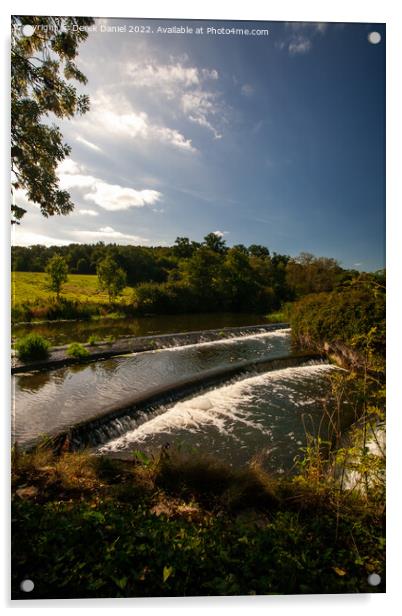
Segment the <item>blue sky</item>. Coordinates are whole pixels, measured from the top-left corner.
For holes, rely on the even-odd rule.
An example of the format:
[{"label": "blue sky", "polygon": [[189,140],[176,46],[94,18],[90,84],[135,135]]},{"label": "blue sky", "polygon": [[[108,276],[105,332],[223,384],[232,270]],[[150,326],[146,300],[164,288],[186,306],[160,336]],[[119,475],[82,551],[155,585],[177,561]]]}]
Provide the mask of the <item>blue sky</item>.
[{"label": "blue sky", "polygon": [[[271,250],[295,256],[302,251],[337,258],[343,266],[372,271],[384,266],[385,238],[385,27],[380,24],[317,24],[266,22],[207,22],[123,20],[96,20],[97,32],[92,32],[80,49],[78,64],[89,79],[85,89],[91,99],[90,113],[59,124],[67,142],[72,146],[71,157],[59,167],[60,184],[70,191],[77,208],[69,216],[44,219],[33,204],[12,238],[15,244],[60,244],[98,241],[150,245],[171,245],[178,235],[200,241],[210,230],[222,233],[228,245],[262,243]],[[107,33],[98,30],[110,26],[149,24],[155,32],[158,25],[216,26],[269,28],[268,36]],[[372,31],[381,33],[381,43],[371,44],[367,38]]]}]

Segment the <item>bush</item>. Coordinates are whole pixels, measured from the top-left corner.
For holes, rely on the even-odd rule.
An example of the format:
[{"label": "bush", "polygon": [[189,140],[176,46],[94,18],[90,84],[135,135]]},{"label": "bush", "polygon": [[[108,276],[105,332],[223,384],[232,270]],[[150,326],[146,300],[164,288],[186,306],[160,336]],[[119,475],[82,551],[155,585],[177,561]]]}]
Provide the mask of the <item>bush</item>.
[{"label": "bush", "polygon": [[[317,502],[311,482],[300,483],[297,477],[271,480],[257,467],[236,470],[213,458],[198,459],[199,467],[186,470],[192,455],[173,452],[150,461],[137,453],[135,462],[92,456],[87,452],[65,452],[59,456],[42,449],[27,453],[14,449],[12,463],[12,559],[12,598],[22,600],[21,579],[30,578],[36,580],[32,598],[79,598],[220,595],[384,592],[384,521],[382,509],[369,508],[359,494],[341,493],[342,498],[334,501],[334,489],[324,486]],[[380,587],[370,587],[366,578],[374,571],[383,578]],[[173,468],[180,471],[180,487],[173,482]],[[211,484],[202,477],[201,466],[207,474]]]},{"label": "bush", "polygon": [[68,348],[67,350],[67,354],[71,357],[78,358],[83,358],[89,356],[89,351],[79,343],[71,343]]},{"label": "bush", "polygon": [[344,347],[351,349],[360,357],[360,361],[366,360],[368,343],[371,347],[373,358],[385,358],[385,294],[384,289],[374,284],[358,285],[327,293],[322,293],[307,296],[294,304],[291,316],[292,338],[299,346],[322,352],[327,344],[333,349]]},{"label": "bush", "polygon": [[16,345],[16,349],[18,357],[23,360],[27,360],[44,359],[48,356],[50,344],[43,336],[35,333],[31,333],[17,341]]},{"label": "bush", "polygon": [[96,346],[99,341],[99,340],[95,335],[91,335],[88,339],[88,344],[92,346]]},{"label": "bush", "polygon": [[133,304],[135,309],[142,314],[170,314],[192,312],[200,310],[199,298],[190,286],[179,282],[159,283],[150,283],[141,283],[136,287],[133,293]]}]

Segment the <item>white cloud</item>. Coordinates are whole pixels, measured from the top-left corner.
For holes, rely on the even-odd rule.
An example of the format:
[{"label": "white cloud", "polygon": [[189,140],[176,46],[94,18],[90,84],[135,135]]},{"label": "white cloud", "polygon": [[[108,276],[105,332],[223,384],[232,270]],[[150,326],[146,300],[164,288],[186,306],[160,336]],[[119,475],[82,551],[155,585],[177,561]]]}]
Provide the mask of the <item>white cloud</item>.
[{"label": "white cloud", "polygon": [[311,48],[312,44],[310,40],[303,36],[297,36],[289,42],[288,49],[289,53],[292,55],[300,54],[304,54],[308,52]]},{"label": "white cloud", "polygon": [[14,225],[12,232],[12,244],[20,246],[28,246],[40,244],[46,246],[63,245],[67,245],[71,243],[71,240],[67,240],[53,237],[31,231],[27,231],[24,227]]},{"label": "white cloud", "polygon": [[77,174],[81,173],[82,169],[82,167],[72,159],[70,158],[64,158],[58,165],[58,174]]},{"label": "white cloud", "polygon": [[216,139],[220,139],[222,136],[216,129],[208,118],[217,114],[220,108],[216,101],[216,96],[214,93],[197,90],[198,91],[189,92],[184,94],[181,99],[181,106],[183,111],[191,121],[210,130]]},{"label": "white cloud", "polygon": [[290,55],[295,55],[306,54],[312,49],[313,43],[313,39],[324,35],[328,27],[329,23],[319,22],[287,22],[285,25],[285,30],[287,34],[283,40],[277,43],[277,47],[280,49],[287,49]]},{"label": "white cloud", "polygon": [[[86,175],[84,167],[79,165],[71,159],[66,159],[58,166],[58,174],[60,182],[60,186],[65,189],[75,188],[80,189],[84,192],[84,199],[95,203],[104,209],[111,211],[121,210],[125,210],[131,207],[142,207],[146,205],[152,205],[156,203],[161,199],[162,195],[159,191],[149,189],[137,190],[129,187],[125,187],[115,184],[110,184],[102,180],[91,175]],[[94,210],[81,210],[84,212],[94,212]]]},{"label": "white cloud", "polygon": [[77,136],[76,138],[76,142],[77,141],[96,151],[102,151],[100,147],[96,145],[91,142],[80,136]]},{"label": "white cloud", "polygon": [[185,88],[198,87],[202,81],[211,79],[218,80],[218,72],[214,69],[200,68],[192,66],[185,66],[180,62],[165,64],[158,64],[154,62],[138,63],[129,62],[126,67],[127,74],[134,79],[133,85],[144,87],[156,87],[160,90],[162,89],[169,96],[174,96],[178,88]]},{"label": "white cloud", "polygon": [[147,244],[151,241],[149,239],[139,236],[123,233],[116,230],[113,227],[107,226],[106,227],[102,227],[95,231],[89,231],[81,230],[73,232],[73,234],[83,238],[85,241],[89,240],[98,241],[100,240],[113,242],[117,241],[134,242],[141,244]]},{"label": "white cloud", "polygon": [[193,152],[197,149],[193,147],[190,139],[186,139],[179,131],[165,127],[154,127],[151,132],[156,136],[160,138],[160,141],[170,144],[180,149],[187,150]]},{"label": "white cloud", "polygon": [[225,235],[227,235],[230,233],[227,231],[223,231],[217,230],[213,232],[214,235],[221,238]]},{"label": "white cloud", "polygon": [[98,216],[98,212],[94,211],[96,210],[88,209],[79,209],[78,211],[77,209],[77,214],[81,215],[94,216]]},{"label": "white cloud", "polygon": [[162,94],[176,101],[184,114],[189,120],[208,129],[213,133],[215,138],[222,138],[212,123],[211,116],[218,114],[223,115],[223,108],[218,103],[216,94],[207,90],[207,82],[215,82],[220,78],[217,69],[204,68],[183,65],[188,61],[188,56],[179,61],[174,62],[172,58],[170,64],[159,64],[154,61],[143,63],[129,63],[126,67],[126,71],[133,79],[133,86],[154,89],[158,96]]},{"label": "white cloud", "polygon": [[308,30],[313,33],[324,34],[327,29],[329,24],[325,22],[286,22],[285,27],[295,32],[305,31]]},{"label": "white cloud", "polygon": [[114,99],[99,92],[97,96],[93,97],[92,102],[92,119],[91,126],[98,130],[107,131],[124,138],[134,138],[162,142],[184,151],[195,152],[196,150],[192,145],[191,140],[184,137],[178,130],[156,124],[152,124],[147,113],[134,111],[129,102],[121,97]]},{"label": "white cloud", "polygon": [[109,184],[99,181],[93,187],[93,191],[84,195],[84,199],[88,201],[92,201],[101,207],[110,211],[125,210],[131,207],[142,207],[146,205],[152,205],[160,200],[161,194],[157,191],[148,189],[139,191],[134,189]]}]

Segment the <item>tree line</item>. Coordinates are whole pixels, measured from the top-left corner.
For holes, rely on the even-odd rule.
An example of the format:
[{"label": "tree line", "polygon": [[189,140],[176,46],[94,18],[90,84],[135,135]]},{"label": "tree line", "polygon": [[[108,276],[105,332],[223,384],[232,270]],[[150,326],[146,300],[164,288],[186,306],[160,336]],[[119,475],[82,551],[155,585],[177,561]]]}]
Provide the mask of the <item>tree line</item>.
[{"label": "tree line", "polygon": [[[208,233],[202,242],[195,242],[186,237],[178,237],[171,247],[150,247],[97,243],[47,247],[39,245],[28,247],[12,246],[12,267],[14,271],[46,271],[50,274],[51,262],[58,271],[63,270],[64,282],[66,274],[97,274],[100,287],[108,292],[110,301],[116,299],[126,285],[133,287],[133,307],[138,312],[168,313],[219,310],[247,311],[252,310],[262,312],[276,310],[286,303],[311,293],[328,292],[359,276],[357,271],[343,269],[335,259],[302,253],[297,257],[271,252],[266,246],[253,244],[247,247],[241,244],[229,248],[224,239],[215,233]],[[62,287],[52,289],[59,295]]]}]

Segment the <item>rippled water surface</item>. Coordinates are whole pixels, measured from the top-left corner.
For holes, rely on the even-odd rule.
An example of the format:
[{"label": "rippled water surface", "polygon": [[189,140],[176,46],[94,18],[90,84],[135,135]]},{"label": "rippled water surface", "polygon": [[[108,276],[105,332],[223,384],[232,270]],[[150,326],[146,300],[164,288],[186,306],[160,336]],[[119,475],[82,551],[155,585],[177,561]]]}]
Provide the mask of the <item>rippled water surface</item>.
[{"label": "rippled water surface", "polygon": [[122,435],[99,448],[100,453],[124,454],[136,449],[150,452],[164,445],[183,445],[218,455],[233,464],[237,465],[246,463],[256,454],[264,454],[264,465],[277,472],[291,469],[306,442],[306,432],[314,434],[320,433],[324,439],[328,434],[328,423],[323,414],[323,401],[329,390],[328,376],[336,369],[333,365],[323,363],[287,368],[252,376],[156,410],[153,417],[140,417],[138,421],[132,420],[132,428]]},{"label": "rippled water surface", "polygon": [[209,369],[240,364],[245,362],[290,355],[290,329],[281,330],[238,336],[222,340],[141,353],[88,364],[66,367],[47,372],[19,374],[13,377],[14,396],[13,419],[13,437],[22,443],[28,442],[41,434],[54,433],[89,417],[131,395],[145,393],[161,385],[173,384],[179,379],[196,374]]},{"label": "rippled water surface", "polygon": [[240,327],[251,325],[267,324],[267,319],[262,315],[256,315],[244,313],[204,313],[202,314],[145,316],[136,318],[111,319],[109,318],[95,319],[88,321],[57,321],[38,323],[13,325],[12,330],[13,337],[18,338],[33,332],[43,335],[54,345],[63,345],[73,341],[86,343],[91,335],[103,340],[109,336],[117,338],[123,336],[141,336],[163,334],[174,332],[184,332],[231,327]]}]

